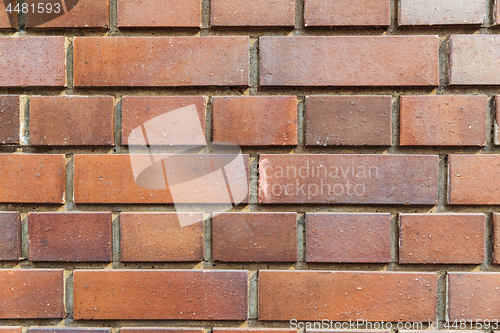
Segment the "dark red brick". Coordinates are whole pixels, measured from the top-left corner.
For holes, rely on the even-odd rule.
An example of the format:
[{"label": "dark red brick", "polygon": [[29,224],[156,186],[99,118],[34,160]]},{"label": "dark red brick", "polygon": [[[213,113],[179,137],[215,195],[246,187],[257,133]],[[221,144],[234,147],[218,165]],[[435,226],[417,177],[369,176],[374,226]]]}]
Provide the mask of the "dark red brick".
[{"label": "dark red brick", "polygon": [[212,225],[212,251],[213,259],[217,261],[234,262],[293,262],[297,261],[297,213],[214,213]]},{"label": "dark red brick", "polygon": [[25,319],[64,318],[64,283],[63,270],[25,269],[15,269],[9,270],[5,269],[0,271],[0,319]]},{"label": "dark red brick", "polygon": [[165,319],[194,320],[247,320],[247,271],[217,271],[179,270],[76,270],[74,274],[74,320],[88,319],[99,320],[103,319],[114,320],[142,319],[146,320]]},{"label": "dark red brick", "polygon": [[305,0],[305,26],[386,26],[390,25],[390,0],[337,0],[333,1],[327,0]]},{"label": "dark red brick", "polygon": [[436,86],[439,82],[439,42],[437,36],[347,36],[273,37],[260,37],[260,85],[265,86]]},{"label": "dark red brick", "polygon": [[353,145],[391,146],[392,141],[392,96],[306,96],[305,117],[306,145],[310,146]]},{"label": "dark red brick", "polygon": [[479,264],[483,263],[485,254],[485,227],[486,219],[485,214],[400,214],[399,251],[399,262],[405,264],[434,264],[438,263],[455,264]]},{"label": "dark red brick", "polygon": [[230,96],[226,97],[213,97],[213,141],[233,143],[242,146],[297,145],[297,98],[290,96]]},{"label": "dark red brick", "polygon": [[399,25],[446,25],[459,24],[463,25],[470,24],[482,24],[486,18],[487,4],[487,0],[463,0],[459,2],[452,0],[399,0]]},{"label": "dark red brick", "polygon": [[31,98],[29,106],[30,112],[30,144],[34,146],[85,146],[102,145],[109,146],[114,144],[114,98],[110,96],[36,96]]},{"label": "dark red brick", "polygon": [[186,213],[179,212],[175,213],[120,213],[120,231],[121,261],[151,261],[155,262],[168,261],[201,261],[204,256],[203,232],[204,230],[204,218],[202,213]]},{"label": "dark red brick", "polygon": [[0,95],[0,144],[18,144],[20,141],[20,112],[19,95]]},{"label": "dark red brick", "polygon": [[121,86],[125,87],[142,86],[246,86],[249,82],[249,52],[250,46],[248,37],[217,37],[75,37],[74,42],[74,84],[78,87],[105,86]]},{"label": "dark red brick", "polygon": [[201,27],[201,0],[168,0],[164,1],[150,0],[118,0],[117,4],[118,8],[118,15],[117,22],[118,26],[123,28],[128,27]]},{"label": "dark red brick", "polygon": [[294,26],[295,22],[295,2],[292,0],[211,0],[211,26]]},{"label": "dark red brick", "polygon": [[306,213],[306,262],[336,262],[340,263],[345,262],[352,263],[356,262],[365,263],[387,263],[391,261],[391,214],[325,213]]},{"label": "dark red brick", "polygon": [[20,216],[18,212],[0,212],[0,261],[18,261],[21,257],[21,225]]},{"label": "dark red brick", "polygon": [[300,321],[313,321],[326,319],[334,321],[355,321],[361,318],[367,321],[379,322],[383,320],[387,322],[412,321],[434,321],[436,316],[436,295],[437,273],[379,272],[288,271],[274,271],[260,270],[259,275],[259,320],[286,321],[293,319]]}]

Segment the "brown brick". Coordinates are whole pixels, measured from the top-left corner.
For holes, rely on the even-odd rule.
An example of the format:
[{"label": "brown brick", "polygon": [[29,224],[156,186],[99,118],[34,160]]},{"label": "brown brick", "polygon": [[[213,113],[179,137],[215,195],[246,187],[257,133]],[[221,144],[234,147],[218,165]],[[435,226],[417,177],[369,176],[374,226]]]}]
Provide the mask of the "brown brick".
[{"label": "brown brick", "polygon": [[117,19],[118,27],[200,27],[201,25],[201,0],[168,0],[164,1],[150,0],[118,0],[117,4],[118,8],[118,17]]},{"label": "brown brick", "polygon": [[345,262],[352,263],[356,262],[365,263],[387,263],[391,261],[391,214],[345,213],[306,213],[306,262],[336,262],[340,263]]},{"label": "brown brick", "polygon": [[475,155],[462,154],[460,155],[449,155],[448,160],[449,169],[448,174],[448,203],[454,205],[496,205],[500,204],[500,155]]},{"label": "brown brick", "polygon": [[306,96],[305,117],[306,145],[313,146],[349,145],[354,146],[362,145],[383,146],[390,146],[392,142],[392,96]]},{"label": "brown brick", "polygon": [[488,99],[486,95],[470,96],[402,96],[400,112],[400,145],[462,146],[485,146],[487,142],[487,131]]},{"label": "brown brick", "polygon": [[45,203],[60,204],[64,203],[65,183],[65,163],[63,155],[25,154],[0,154],[0,187],[2,190],[0,193],[0,202],[11,203]]},{"label": "brown brick", "polygon": [[260,50],[260,85],[265,86],[434,86],[439,84],[439,42],[437,36],[355,36],[283,37],[261,37],[259,46]]},{"label": "brown brick", "polygon": [[399,249],[399,262],[405,264],[434,264],[438,263],[445,264],[479,264],[483,263],[485,254],[485,228],[486,218],[484,214],[400,214]]},{"label": "brown brick", "polygon": [[487,0],[462,0],[458,2],[454,0],[399,0],[399,25],[427,25],[478,24],[482,24],[486,18]]},{"label": "brown brick", "polygon": [[7,9],[10,4],[10,9],[14,9],[15,8],[16,0],[5,0],[1,2],[0,3],[0,29],[16,29],[17,27],[17,17],[16,12],[13,11],[9,13],[6,9]]},{"label": "brown brick", "polygon": [[496,56],[500,51],[500,36],[494,35],[455,35],[450,37],[450,85],[496,85],[500,84],[500,59]]},{"label": "brown brick", "polygon": [[365,272],[301,271],[272,271],[260,270],[259,275],[259,320],[287,321],[293,319],[301,321],[327,320],[340,321],[356,320],[362,318],[367,321],[434,321],[436,316],[436,295],[437,273]]},{"label": "brown brick", "polygon": [[20,128],[20,112],[19,95],[0,95],[0,144],[19,144]]},{"label": "brown brick", "polygon": [[30,333],[111,333],[111,329],[109,328],[91,328],[69,327],[30,327],[27,332]]},{"label": "brown brick", "polygon": [[[203,145],[206,143],[205,132],[205,120],[206,98],[202,96],[124,96],[122,99],[122,141],[123,145],[136,144],[145,139],[143,133],[146,133],[148,143],[150,146],[161,145],[197,145],[195,144]],[[190,119],[191,112],[198,113],[196,119]],[[174,118],[173,114],[168,113],[175,110],[177,116]],[[138,128],[143,125],[144,130]],[[192,108],[196,108],[195,112]]]},{"label": "brown brick", "polygon": [[305,0],[305,26],[386,26],[390,25],[390,0],[337,0],[333,1],[327,0]]},{"label": "brown brick", "polygon": [[166,328],[168,327],[136,327],[130,328],[126,327],[128,328],[121,328],[120,331],[122,333],[203,333],[206,331],[202,328],[194,328],[181,327],[177,328],[173,327]]},{"label": "brown brick", "polygon": [[23,269],[19,269],[7,270],[0,270],[0,319],[32,319],[55,318],[64,318],[64,283],[63,270]]},{"label": "brown brick", "polygon": [[264,204],[275,203],[295,203],[299,204],[314,203],[385,204],[421,204],[432,205],[436,204],[438,188],[438,167],[439,159],[437,155],[364,155],[360,154],[314,155],[305,154],[299,155],[274,155],[261,154],[259,164],[259,202]]},{"label": "brown brick", "polygon": [[75,37],[74,42],[74,84],[81,87],[100,86],[122,86],[126,87],[139,86],[246,86],[249,82],[249,37],[223,37],[214,37]]},{"label": "brown brick", "polygon": [[30,144],[34,146],[78,146],[82,145],[87,146],[100,145],[109,146],[114,144],[114,98],[110,96],[36,96],[31,98],[29,106],[30,112]]},{"label": "brown brick", "polygon": [[487,320],[491,321],[496,320],[500,320],[500,305],[497,301],[500,296],[500,289],[498,288],[500,277],[499,273],[482,272],[478,273],[456,272],[448,272],[448,314],[450,321],[466,319],[464,320],[482,321]]},{"label": "brown brick", "polygon": [[496,264],[500,264],[500,214],[493,214],[493,262]]},{"label": "brown brick", "polygon": [[18,212],[0,212],[0,261],[18,261],[21,257],[21,225],[20,216]]},{"label": "brown brick", "polygon": [[297,98],[293,96],[230,96],[226,97],[213,97],[213,141],[233,143],[242,146],[297,145]]},{"label": "brown brick", "polygon": [[[64,0],[59,8],[56,4],[61,4],[61,1],[33,0],[28,0],[25,2],[29,5],[29,9],[25,16],[25,22],[26,28],[109,28],[109,0]],[[52,4],[52,13],[47,14],[48,4]],[[42,14],[39,13],[38,6],[44,8],[45,12]]]},{"label": "brown brick", "polygon": [[[174,203],[178,204],[195,203],[216,203],[220,204],[243,203],[248,202],[248,155],[191,155],[74,155],[74,199],[76,203]],[[232,201],[228,196],[228,189],[221,172],[223,167],[231,185]],[[166,185],[163,170],[168,174],[167,179],[170,186]],[[174,198],[170,192],[174,191]]]},{"label": "brown brick", "polygon": [[295,22],[295,2],[292,0],[211,0],[211,26],[294,26]]},{"label": "brown brick", "polygon": [[204,230],[204,220],[203,213],[120,213],[120,232],[121,260],[126,262],[129,261],[151,261],[155,262],[170,261],[202,261],[204,254],[203,234]]},{"label": "brown brick", "polygon": [[234,262],[293,262],[297,261],[297,213],[214,213],[212,225],[212,251],[213,259],[217,261]]},{"label": "brown brick", "polygon": [[111,213],[81,213],[67,212],[65,213],[28,213],[28,219],[29,241],[29,259],[32,261],[73,261],[77,262],[86,261],[112,261],[112,244]]},{"label": "brown brick", "polygon": [[55,86],[62,87],[66,85],[65,78],[66,67],[65,52],[65,37],[56,37],[0,37],[0,48],[2,51],[0,57],[0,87],[16,87]]},{"label": "brown brick", "polygon": [[244,271],[155,270],[76,270],[74,274],[74,320],[89,319],[99,320],[104,319],[113,320],[144,319],[153,320],[157,319],[202,320],[247,320],[247,286],[248,272]]}]

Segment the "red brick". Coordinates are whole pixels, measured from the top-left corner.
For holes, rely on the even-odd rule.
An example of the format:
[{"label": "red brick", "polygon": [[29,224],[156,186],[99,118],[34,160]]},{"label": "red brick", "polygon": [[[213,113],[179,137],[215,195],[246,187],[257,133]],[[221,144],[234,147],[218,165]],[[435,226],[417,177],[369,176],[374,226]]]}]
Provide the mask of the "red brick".
[{"label": "red brick", "polygon": [[[57,10],[56,3],[62,3],[59,1],[35,0],[27,0],[26,2],[29,6],[29,11],[25,15],[25,22],[26,28],[109,28],[109,0],[93,0],[63,1],[57,14]],[[53,4],[53,9],[51,14],[46,13],[47,3]],[[45,10],[44,14],[40,14],[37,8],[40,3]]]},{"label": "red brick", "polygon": [[163,270],[76,270],[74,274],[74,320],[89,319],[99,320],[104,319],[113,320],[144,319],[153,320],[157,319],[202,320],[247,320],[247,271],[219,271],[177,270],[173,271]]},{"label": "red brick", "polygon": [[214,327],[213,329],[213,333],[295,333],[298,331],[295,329],[286,329],[274,328],[276,329],[270,328],[243,328],[245,327],[237,328],[228,328]]},{"label": "red brick", "polygon": [[297,213],[214,213],[212,225],[212,251],[213,259],[217,261],[234,262],[293,262],[297,261]]},{"label": "red brick", "polygon": [[91,328],[69,327],[30,327],[27,332],[30,333],[111,333],[111,329],[109,328]]},{"label": "red brick", "polygon": [[390,0],[338,0],[334,1],[326,0],[305,0],[305,26],[386,26],[390,25]]},{"label": "red brick", "polygon": [[63,155],[25,154],[0,154],[0,187],[2,190],[0,193],[0,202],[11,203],[45,203],[60,204],[64,203],[65,183],[65,163]]},{"label": "red brick", "polygon": [[272,271],[260,270],[259,275],[259,320],[287,321],[293,319],[301,321],[309,321],[322,320],[326,318],[333,321],[344,321],[362,319],[369,321],[434,321],[436,316],[436,296],[437,274],[433,273],[369,272],[299,271]]},{"label": "red brick", "polygon": [[433,25],[472,24],[482,24],[486,18],[487,0],[463,0],[459,2],[452,0],[399,0],[399,25]]},{"label": "red brick", "polygon": [[151,261],[155,262],[170,261],[201,261],[204,256],[204,246],[203,242],[204,234],[204,218],[202,213],[120,213],[120,231],[121,261]]},{"label": "red brick", "polygon": [[20,112],[19,95],[0,95],[0,144],[19,144],[20,128]]},{"label": "red brick", "polygon": [[[76,203],[175,203],[217,203],[221,204],[238,203],[246,203],[248,199],[248,155],[193,155],[74,155],[74,199]],[[228,190],[220,169],[224,169],[231,185],[232,201],[228,196]],[[169,185],[165,185],[164,168],[167,172]],[[176,197],[172,198],[171,190],[175,192]],[[137,177],[136,183],[134,173]],[[152,164],[152,160],[157,163]]]},{"label": "red brick", "polygon": [[296,155],[261,154],[259,165],[259,202],[264,204],[277,203],[295,203],[299,204],[312,203],[322,203],[329,204],[338,203],[361,204],[421,204],[432,205],[436,204],[438,188],[438,169],[439,159],[437,155],[377,155],[349,154],[325,155],[321,154],[311,155],[306,154]]},{"label": "red brick", "polygon": [[111,213],[81,213],[68,212],[64,213],[28,213],[29,245],[29,259],[32,261],[73,261],[77,262],[86,261],[112,261],[112,244]]},{"label": "red brick", "polygon": [[461,146],[485,146],[487,142],[487,131],[488,99],[486,95],[470,96],[402,96],[400,114],[400,145]]},{"label": "red brick", "polygon": [[0,319],[25,319],[64,318],[64,283],[63,270],[23,269],[15,269],[11,270],[0,270]]},{"label": "red brick", "polygon": [[493,262],[496,264],[500,264],[500,214],[493,214],[494,219],[493,222]]},{"label": "red brick", "polygon": [[449,155],[448,160],[448,203],[454,205],[496,205],[500,204],[500,155],[475,155],[462,154],[460,155]]},{"label": "red brick", "polygon": [[122,328],[121,327],[120,332],[125,333],[205,333],[205,330],[202,328],[193,328],[181,327],[177,328],[173,327],[174,328],[160,327],[135,327],[133,328]]},{"label": "red brick", "polygon": [[405,264],[434,264],[438,263],[445,264],[479,264],[483,263],[485,254],[485,228],[486,218],[484,214],[400,214],[400,227],[399,262]]},{"label": "red brick", "polygon": [[260,37],[260,85],[265,86],[436,86],[439,82],[439,42],[437,36],[355,36],[283,37]]},{"label": "red brick", "polygon": [[21,256],[21,225],[20,216],[18,212],[0,212],[0,261],[17,261]]},{"label": "red brick", "polygon": [[30,112],[30,144],[34,146],[82,146],[102,145],[109,146],[114,144],[114,98],[110,96],[36,96],[31,98],[29,106]]},{"label": "red brick", "polygon": [[66,84],[65,76],[66,70],[65,47],[65,37],[0,37],[0,48],[2,51],[0,57],[0,87],[32,87],[53,86],[64,87]]},{"label": "red brick", "polygon": [[0,29],[16,29],[17,27],[17,17],[16,12],[7,12],[6,10],[10,3],[10,8],[13,9],[15,8],[16,0],[5,0],[1,2],[0,3]]},{"label": "red brick", "polygon": [[500,59],[496,56],[500,51],[500,36],[494,35],[455,35],[450,37],[450,85],[496,85],[500,84]]},{"label": "red brick", "polygon": [[297,98],[293,96],[231,96],[227,97],[213,97],[213,141],[233,143],[242,146],[297,145]]},{"label": "red brick", "polygon": [[305,117],[306,145],[311,146],[356,145],[390,146],[392,142],[392,96],[306,96]]},{"label": "red brick", "polygon": [[80,87],[103,86],[121,86],[125,87],[140,86],[246,86],[249,82],[249,37],[221,37],[75,37],[74,42],[74,85]]},{"label": "red brick", "polygon": [[353,263],[357,262],[362,263],[386,263],[391,262],[391,214],[325,213],[306,213],[306,262],[336,262],[340,263],[344,262]]},{"label": "red brick", "polygon": [[500,279],[500,273],[481,272],[479,273],[453,272],[448,272],[448,314],[450,321],[466,319],[464,320],[482,321],[487,320],[491,321],[496,320],[500,320],[500,305],[497,301],[500,296],[500,291],[498,287]]},{"label": "red brick", "polygon": [[[206,144],[205,131],[205,120],[206,98],[202,96],[124,96],[122,99],[122,144],[129,145],[137,144],[144,139],[143,133],[146,133],[148,143],[150,146],[161,145],[202,145]],[[190,119],[191,113],[195,113],[192,107],[196,108],[197,115],[196,119]],[[142,125],[144,129],[137,129]],[[171,111],[176,111],[175,115]]]},{"label": "red brick", "polygon": [[293,0],[211,0],[211,26],[294,26],[295,22],[295,4]]},{"label": "red brick", "polygon": [[118,0],[118,20],[117,18],[118,27],[201,27],[201,0],[168,0],[164,1],[150,0]]}]

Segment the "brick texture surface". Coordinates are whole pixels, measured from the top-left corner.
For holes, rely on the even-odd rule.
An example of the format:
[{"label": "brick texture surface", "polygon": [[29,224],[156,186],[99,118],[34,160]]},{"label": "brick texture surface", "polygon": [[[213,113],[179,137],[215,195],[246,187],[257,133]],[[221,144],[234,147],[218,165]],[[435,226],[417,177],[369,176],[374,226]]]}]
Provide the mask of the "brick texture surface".
[{"label": "brick texture surface", "polygon": [[322,0],[305,0],[305,26],[386,26],[390,25],[390,21],[391,13],[389,0],[340,0],[336,1]]},{"label": "brick texture surface", "polygon": [[19,213],[15,212],[0,212],[0,230],[2,231],[0,234],[0,261],[15,261],[21,259],[21,222]]},{"label": "brick texture surface", "polygon": [[462,25],[471,24],[480,24],[484,22],[487,14],[487,0],[467,0],[458,2],[451,0],[399,0],[399,25],[447,25],[458,24]]},{"label": "brick texture surface", "polygon": [[295,22],[295,2],[292,0],[211,0],[211,25],[216,26],[294,26]]},{"label": "brick texture surface", "polygon": [[201,0],[168,0],[164,1],[150,0],[118,0],[117,5],[117,25],[124,28],[131,27],[182,27],[199,28],[201,24]]},{"label": "brick texture surface", "polygon": [[7,0],[0,3],[0,29],[16,29],[17,27],[17,16],[15,12],[8,12],[7,9],[10,4],[11,8],[15,7],[15,0]]},{"label": "brick texture surface", "polygon": [[0,144],[19,144],[20,126],[20,109],[19,96],[0,95]]},{"label": "brick texture surface", "polygon": [[500,215],[498,214],[493,214],[493,260],[495,264],[500,264]]}]

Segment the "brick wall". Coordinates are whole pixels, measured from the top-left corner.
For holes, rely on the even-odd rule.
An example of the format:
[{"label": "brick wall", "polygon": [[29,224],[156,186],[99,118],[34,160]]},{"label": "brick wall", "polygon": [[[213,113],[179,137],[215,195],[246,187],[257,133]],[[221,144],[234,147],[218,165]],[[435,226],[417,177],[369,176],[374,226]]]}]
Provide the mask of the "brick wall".
[{"label": "brick wall", "polygon": [[[0,333],[257,333],[316,332],[320,329],[407,331],[439,328],[486,331],[499,329],[500,311],[500,150],[497,124],[500,120],[500,3],[489,0],[65,0],[5,0],[0,3]],[[231,142],[233,147],[215,145],[211,142]],[[321,326],[309,323],[326,320]]]}]

